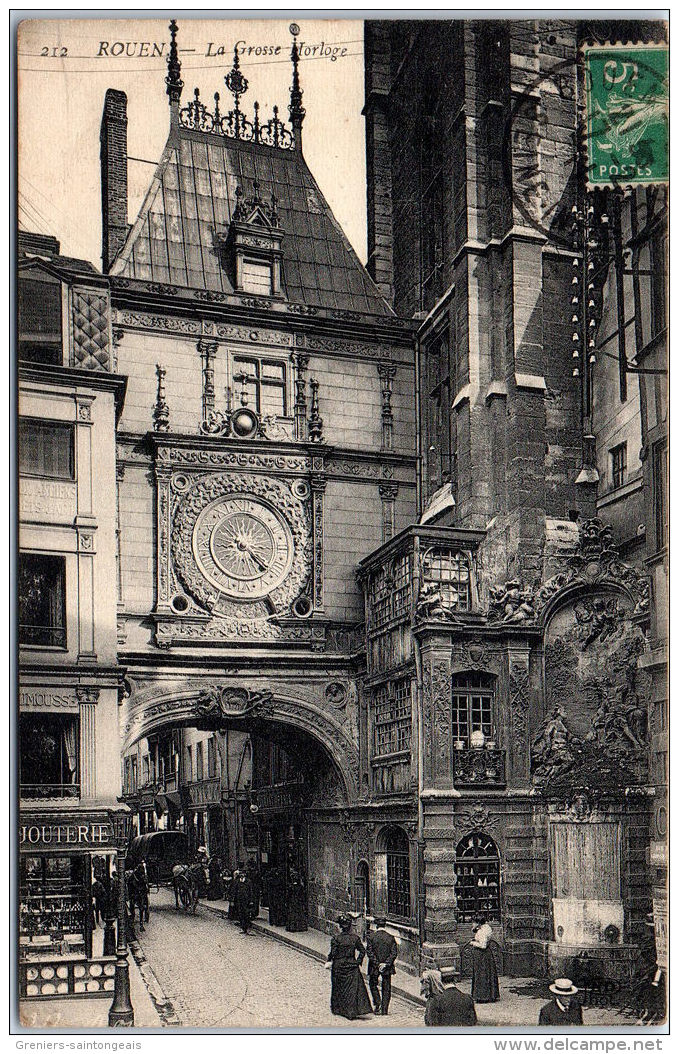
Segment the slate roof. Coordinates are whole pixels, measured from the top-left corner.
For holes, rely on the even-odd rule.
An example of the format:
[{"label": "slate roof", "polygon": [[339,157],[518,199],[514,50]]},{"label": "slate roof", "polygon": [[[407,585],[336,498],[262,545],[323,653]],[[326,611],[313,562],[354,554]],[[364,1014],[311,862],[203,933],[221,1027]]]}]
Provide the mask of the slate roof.
[{"label": "slate roof", "polygon": [[48,264],[52,268],[69,276],[74,275],[86,275],[102,277],[91,263],[81,259],[68,257],[60,255],[60,244],[57,239],[52,236],[19,230],[17,234],[17,254],[19,267],[44,264]]},{"label": "slate roof", "polygon": [[227,232],[236,204],[236,187],[240,186],[246,199],[254,196],[254,180],[258,180],[260,197],[268,203],[274,193],[283,234],[282,288],[289,302],[393,317],[393,313],[364,268],[333,215],[300,152],[198,132],[180,127],[171,133],[139,215],[119,255],[110,270],[111,274],[186,287],[232,293],[233,289],[226,269],[221,264],[215,234]]}]

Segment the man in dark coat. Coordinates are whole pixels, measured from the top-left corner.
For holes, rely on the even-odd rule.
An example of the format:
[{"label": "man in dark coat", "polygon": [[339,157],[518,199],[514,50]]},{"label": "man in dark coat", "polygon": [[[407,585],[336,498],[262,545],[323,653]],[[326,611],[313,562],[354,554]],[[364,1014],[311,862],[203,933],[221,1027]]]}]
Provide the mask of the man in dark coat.
[{"label": "man in dark coat", "polygon": [[574,1000],[579,990],[569,978],[558,978],[548,987],[555,997],[543,1006],[540,1011],[538,1024],[542,1026],[555,1027],[567,1027],[575,1025],[583,1025],[582,1009],[580,1004]]},{"label": "man in dark coat", "polygon": [[241,872],[235,882],[234,891],[234,899],[235,913],[241,927],[242,933],[247,934],[250,927],[253,916],[254,898],[254,892],[252,884],[250,880],[244,872]]},{"label": "man in dark coat", "polygon": [[398,947],[395,939],[386,929],[386,917],[376,917],[374,921],[376,931],[368,935],[367,940],[368,972],[369,984],[374,1006],[374,1014],[387,1015],[391,996],[391,978],[395,971],[395,962],[398,952]]},{"label": "man in dark coat", "polygon": [[451,969],[442,971],[430,970],[423,974],[421,983],[422,993],[427,999],[424,1022],[427,1027],[469,1027],[478,1024],[474,1004],[471,997],[459,991],[455,984],[456,972]]}]

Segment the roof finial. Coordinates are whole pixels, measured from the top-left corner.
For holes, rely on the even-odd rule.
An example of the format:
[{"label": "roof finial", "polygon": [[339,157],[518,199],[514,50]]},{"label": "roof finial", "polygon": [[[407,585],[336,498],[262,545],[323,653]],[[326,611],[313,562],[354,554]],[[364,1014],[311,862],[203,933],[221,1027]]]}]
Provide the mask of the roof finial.
[{"label": "roof finial", "polygon": [[293,38],[291,53],[291,59],[293,66],[293,75],[290,93],[290,100],[289,111],[294,138],[294,148],[301,152],[302,148],[302,125],[305,114],[305,110],[302,105],[302,90],[300,86],[298,66],[299,62],[299,51],[296,39],[300,32],[300,28],[295,22],[288,27]]},{"label": "roof finial", "polygon": [[172,19],[169,25],[171,37],[169,55],[167,61],[168,73],[165,79],[167,92],[170,102],[171,120],[174,124],[178,118],[178,111],[182,90],[184,85],[181,79],[181,64],[179,59],[176,39],[178,31],[176,19]]}]

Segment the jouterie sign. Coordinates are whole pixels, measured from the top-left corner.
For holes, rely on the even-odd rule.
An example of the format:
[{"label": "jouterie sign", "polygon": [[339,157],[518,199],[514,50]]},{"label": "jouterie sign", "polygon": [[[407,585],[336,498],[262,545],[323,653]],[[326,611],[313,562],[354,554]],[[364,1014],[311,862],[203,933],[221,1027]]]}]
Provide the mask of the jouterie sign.
[{"label": "jouterie sign", "polygon": [[19,844],[21,851],[32,850],[78,849],[85,850],[115,848],[115,843],[113,827],[109,822],[95,821],[78,822],[77,819],[64,822],[34,823],[21,824],[19,828]]}]

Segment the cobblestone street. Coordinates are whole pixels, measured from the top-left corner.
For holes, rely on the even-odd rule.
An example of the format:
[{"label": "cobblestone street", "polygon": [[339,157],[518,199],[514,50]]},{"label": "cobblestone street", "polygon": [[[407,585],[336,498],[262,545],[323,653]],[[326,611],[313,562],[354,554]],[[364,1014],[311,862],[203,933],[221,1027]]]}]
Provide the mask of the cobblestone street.
[{"label": "cobblestone street", "polygon": [[173,897],[165,890],[151,896],[151,921],[145,932],[138,935],[141,948],[183,1026],[222,1028],[245,1027],[422,1027],[423,1011],[399,997],[393,997],[388,1018],[370,1015],[352,1023],[330,1013],[330,974],[321,963],[252,931],[245,937],[237,925],[217,917],[199,904],[195,917],[175,910]]}]

